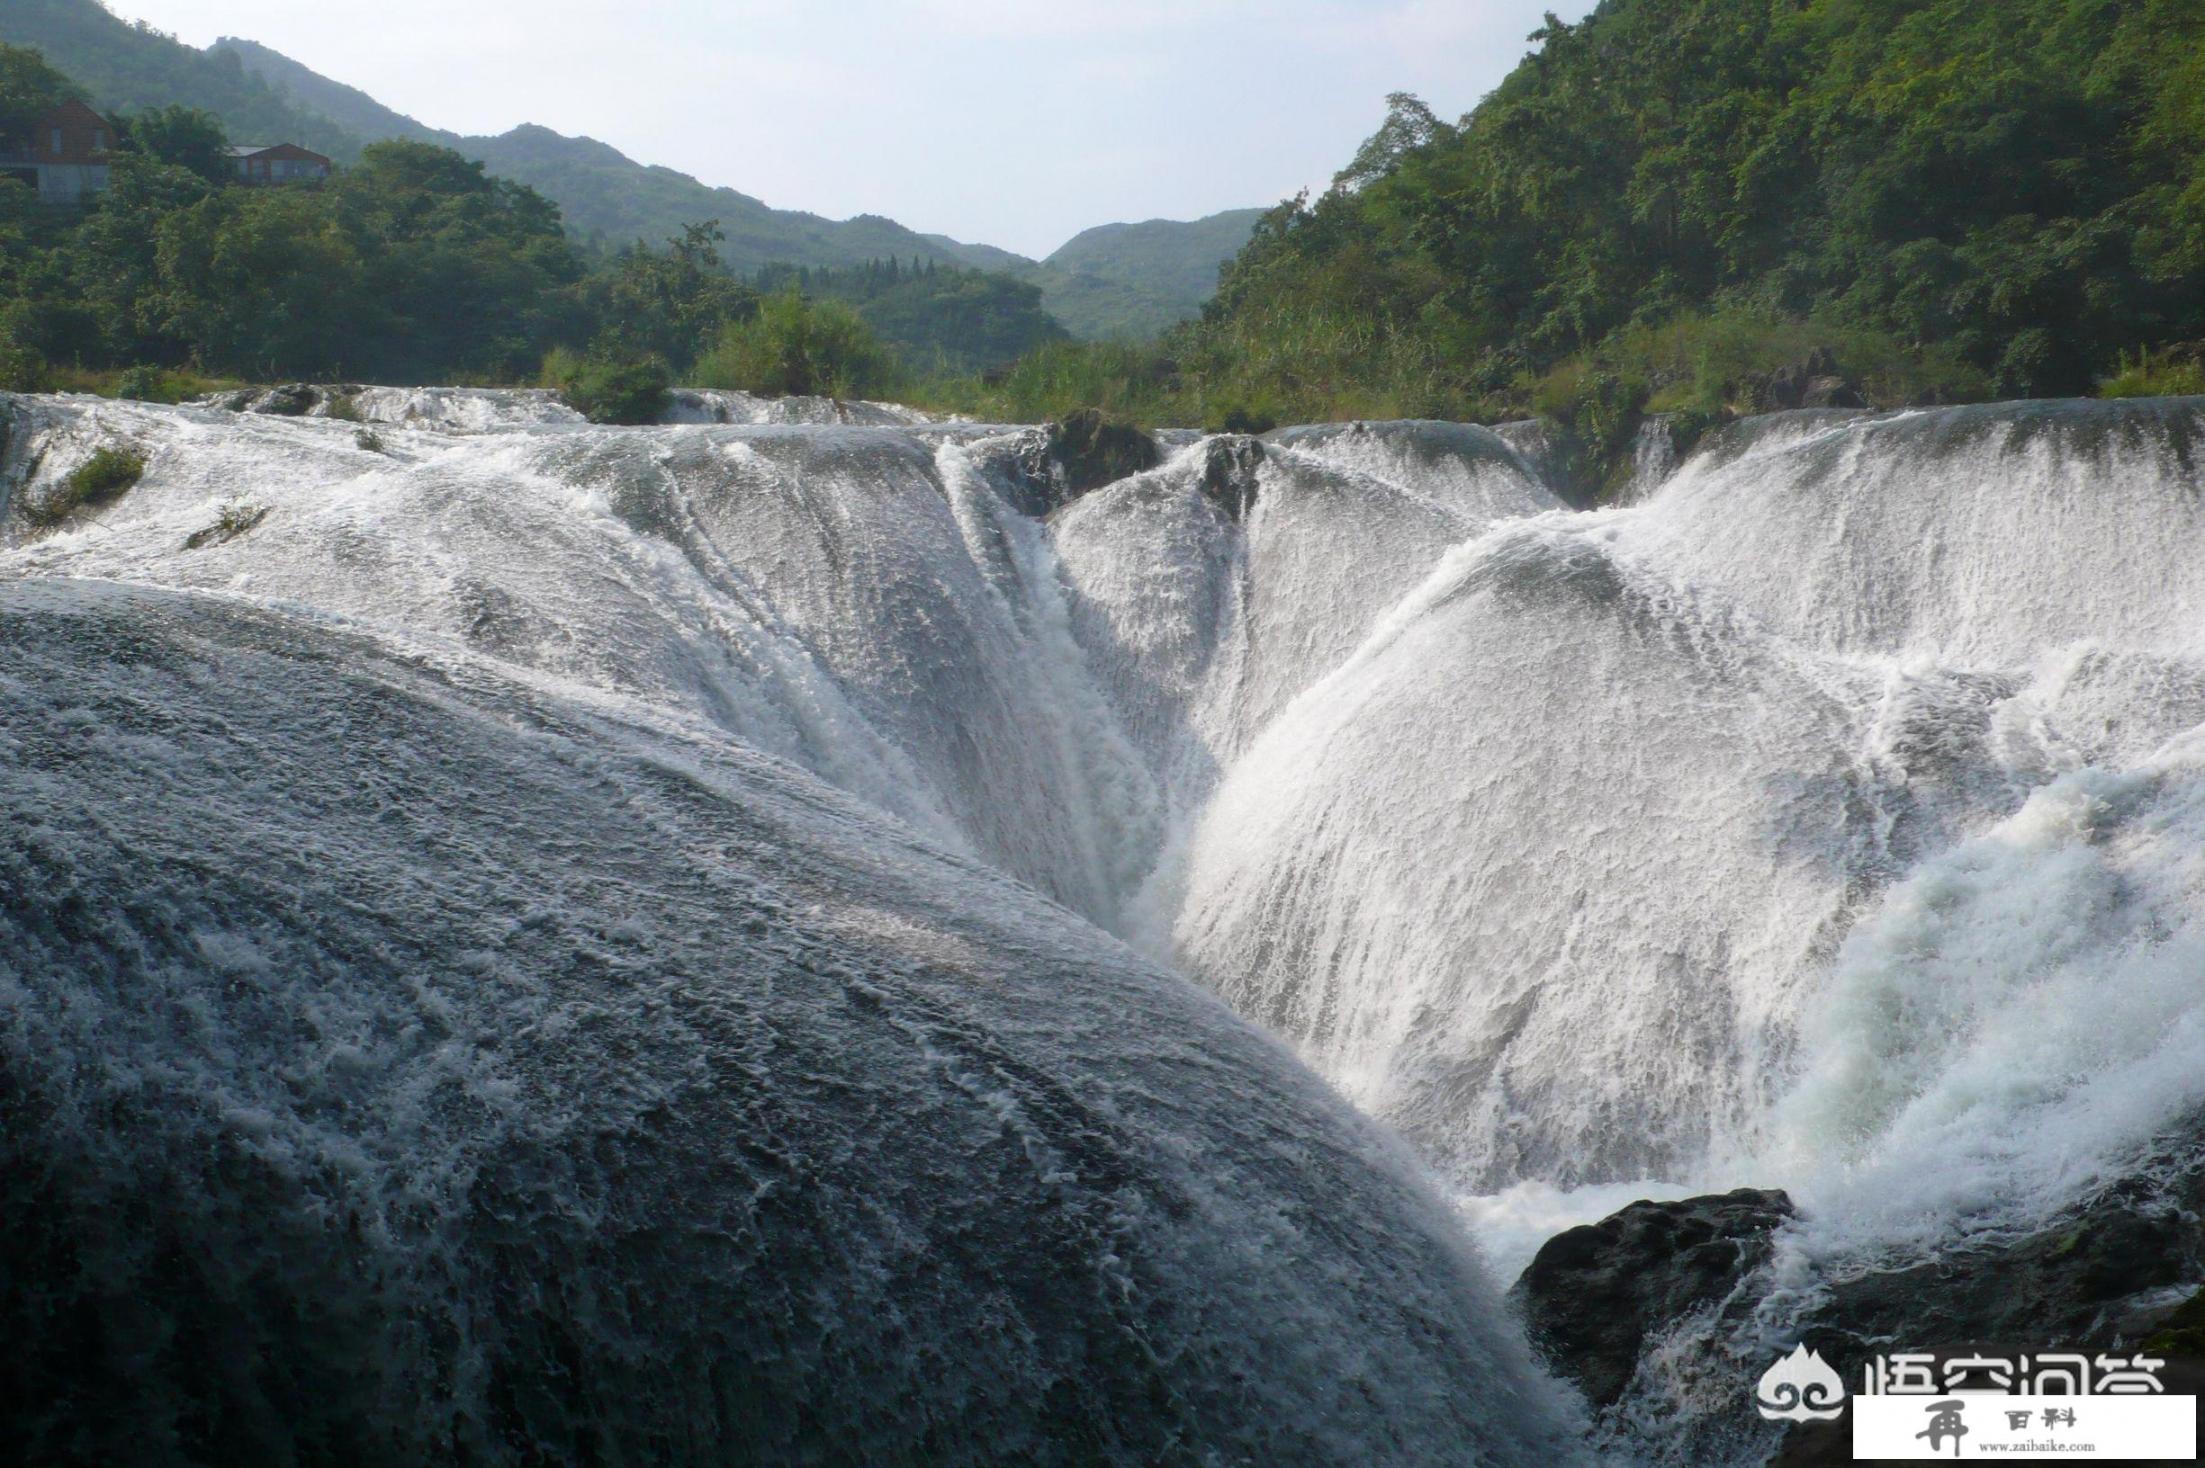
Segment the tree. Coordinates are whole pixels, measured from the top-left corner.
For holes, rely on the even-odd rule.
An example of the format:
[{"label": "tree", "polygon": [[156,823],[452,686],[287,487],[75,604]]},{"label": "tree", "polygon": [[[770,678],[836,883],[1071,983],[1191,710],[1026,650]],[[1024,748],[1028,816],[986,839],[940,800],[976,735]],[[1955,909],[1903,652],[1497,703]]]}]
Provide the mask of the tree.
[{"label": "tree", "polygon": [[211,182],[222,183],[233,177],[227,139],[220,119],[208,111],[182,106],[170,106],[115,119],[120,146],[143,154],[158,162],[186,169]]},{"label": "tree", "polygon": [[592,275],[583,287],[588,316],[599,323],[603,345],[610,351],[636,357],[654,357],[679,367],[687,366],[733,322],[755,313],[757,294],[725,273],[716,246],[726,238],[717,220],[690,224],[660,252],[638,244],[620,253],[608,267]]},{"label": "tree", "polygon": [[48,64],[38,51],[0,43],[0,147],[22,147],[38,118],[62,102],[80,95],[80,91],[68,78]]},{"label": "tree", "polygon": [[894,359],[853,307],[836,300],[807,300],[791,286],[765,298],[752,318],[726,327],[716,347],[697,363],[696,380],[700,386],[728,388],[772,395],[821,394],[846,397],[885,393],[894,375]]}]

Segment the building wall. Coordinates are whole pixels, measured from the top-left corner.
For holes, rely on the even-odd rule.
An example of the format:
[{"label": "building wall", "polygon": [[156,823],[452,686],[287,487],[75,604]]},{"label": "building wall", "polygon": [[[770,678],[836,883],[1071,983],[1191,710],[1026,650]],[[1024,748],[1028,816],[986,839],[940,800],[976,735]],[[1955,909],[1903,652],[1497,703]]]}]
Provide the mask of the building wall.
[{"label": "building wall", "polygon": [[75,203],[108,189],[110,178],[110,166],[105,164],[39,164],[38,169],[40,198],[48,203]]}]

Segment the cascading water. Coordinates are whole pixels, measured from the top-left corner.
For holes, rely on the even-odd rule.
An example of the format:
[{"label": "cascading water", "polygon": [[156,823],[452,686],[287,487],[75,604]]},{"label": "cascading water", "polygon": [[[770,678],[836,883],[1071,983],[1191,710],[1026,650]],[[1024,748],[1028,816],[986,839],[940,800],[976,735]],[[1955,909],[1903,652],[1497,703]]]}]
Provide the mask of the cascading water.
[{"label": "cascading water", "polygon": [[[97,443],[130,440],[148,456],[146,480],[113,506],[34,534],[19,515],[0,574],[31,585],[88,577],[169,589],[120,597],[131,618],[253,617],[460,680],[478,712],[550,706],[688,751],[736,749],[775,791],[838,787],[836,824],[914,831],[940,895],[866,897],[863,939],[1002,982],[996,934],[945,936],[943,913],[1029,887],[1217,990],[1409,1142],[1470,1211],[1500,1267],[1519,1265],[1530,1235],[1660,1188],[1786,1185],[1805,1210],[1785,1247],[1827,1261],[2036,1219],[2126,1166],[2154,1133],[2205,1100],[2205,581],[2197,403],[2025,404],[1892,415],[1786,414],[1721,431],[1629,508],[1573,515],[1540,483],[1537,436],[1434,424],[1345,425],[1246,439],[1182,437],[1161,467],[1072,499],[1035,477],[1032,433],[970,424],[745,422],[726,405],[684,406],[687,428],[594,430],[522,405],[370,414],[479,432],[385,429],[369,449],[343,424],[43,399],[15,405],[8,495],[35,509]],[[1007,1051],[1110,1009],[1084,970],[998,1000]],[[1054,941],[1112,973],[1148,973],[1102,935],[1059,916]],[[1140,1054],[1158,1020],[1144,998],[1106,1055]],[[1059,1079],[1078,1056],[1070,1040],[1030,1064]]]}]

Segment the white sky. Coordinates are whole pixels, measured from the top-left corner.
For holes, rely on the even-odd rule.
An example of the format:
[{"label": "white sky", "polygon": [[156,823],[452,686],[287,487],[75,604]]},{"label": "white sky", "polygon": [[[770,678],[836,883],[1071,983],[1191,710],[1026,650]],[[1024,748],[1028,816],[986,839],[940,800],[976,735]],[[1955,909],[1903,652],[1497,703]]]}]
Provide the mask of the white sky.
[{"label": "white sky", "polygon": [[109,0],[110,8],[203,46],[223,34],[255,39],[428,124],[472,134],[501,132],[524,121],[605,140],[643,163],[663,164],[785,207],[835,216],[882,213],[912,227],[1043,256],[1083,227],[1110,221],[1194,217],[1222,209],[1272,203],[1305,185],[1321,187],[1380,121],[1387,92],[1412,90],[1449,118],[1469,108],[1515,64],[1548,7],[1574,22],[1590,0],[764,0],[380,0],[370,5],[301,4],[296,0]]}]

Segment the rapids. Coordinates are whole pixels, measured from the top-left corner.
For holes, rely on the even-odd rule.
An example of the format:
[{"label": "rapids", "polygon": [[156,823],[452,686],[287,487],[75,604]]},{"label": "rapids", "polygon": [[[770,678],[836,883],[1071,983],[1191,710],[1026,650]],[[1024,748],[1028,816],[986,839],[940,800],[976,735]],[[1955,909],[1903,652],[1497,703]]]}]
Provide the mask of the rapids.
[{"label": "rapids", "polygon": [[[725,1015],[688,1026],[631,1081],[590,1061],[591,1084],[637,1091],[628,1126],[709,1155],[765,1104],[809,1127],[769,1056],[732,1082],[716,1060],[773,970],[710,909],[790,861],[837,896],[779,903],[761,942],[804,970],[916,964],[925,999],[876,1001],[923,1055],[942,1004],[981,1005],[968,1030],[1022,1078],[1008,1103],[972,1085],[968,1105],[1017,1111],[1044,1089],[1111,1116],[1103,1160],[980,1177],[924,1153],[811,1206],[868,1217],[862,1238],[940,1236],[913,1190],[937,1167],[1016,1214],[1048,1182],[1098,1209],[1143,1168],[1218,1192],[1190,1214],[1156,1204],[1144,1297],[1169,1314],[1185,1372],[1234,1371],[1213,1322],[1288,1308],[1308,1321],[1305,1364],[1249,1377],[1278,1390],[1370,1346],[1329,1297],[1255,1303],[1301,1287],[1257,1269],[1242,1304],[1198,1304],[1230,1249],[1259,1255],[1281,1189],[1307,1210],[1299,1267],[1352,1239],[1322,1290],[1414,1276],[1451,1231],[1372,1137],[1164,970],[1175,969],[1285,1041],[1343,1097],[1402,1136],[1510,1274],[1535,1236],[1634,1196],[1745,1183],[1791,1188],[1806,1215],[1791,1245],[1826,1263],[2028,1224],[2121,1170],[2205,1096],[2205,414],[2198,401],[2009,404],[1886,415],[1794,413],[1734,424],[1675,465],[1650,452],[1626,507],[1573,514],[1542,481],[1537,434],[1422,423],[1295,428],[1252,443],[1176,434],[1161,467],[1073,498],[1048,475],[1034,430],[688,394],[666,428],[596,429],[531,396],[369,390],[356,424],[49,398],[13,400],[0,476],[0,589],[11,624],[62,630],[0,637],[9,734],[38,714],[45,764],[0,774],[0,787],[103,870],[102,942],[156,927],[139,970],[41,990],[0,955],[11,1022],[80,1046],[144,973],[179,989],[174,1020],[134,1017],[127,1061],[215,1107],[238,1020],[180,992],[305,961],[307,929],[249,911],[308,900],[247,862],[256,807],[273,806],[267,840],[298,858],[314,839],[302,778],[340,818],[352,924],[421,926],[449,944],[442,988],[344,998],[351,1046],[444,1003],[476,1049],[567,1002],[503,959],[478,863],[512,885],[543,865],[544,909],[625,955],[688,952]],[[1477,1450],[1510,1462],[1561,1421],[1471,1268],[1411,1291],[1444,1325],[1427,1361],[1388,1379],[1441,1435],[1461,1428],[1434,1382],[1462,1360],[1524,1405]],[[423,1217],[448,1209],[485,1144],[450,1113],[419,1164],[378,1159],[349,1184],[381,1199],[442,1168]],[[121,499],[41,531],[31,521],[97,445],[128,441],[149,469]],[[132,909],[128,894],[188,858],[239,884],[221,923]],[[397,1132],[401,1085],[339,1123],[294,1093],[250,1106],[341,1151]],[[399,685],[422,730],[360,754],[326,707],[350,684]],[[451,803],[425,865],[467,891],[381,911],[415,809]],[[593,1121],[531,1120],[517,1099],[493,1126],[529,1129],[594,1209],[615,1170],[575,1150]],[[199,769],[188,820],[158,838],[131,791],[172,755]],[[1230,1171],[1259,1131],[1343,1181]],[[540,791],[488,850],[468,834],[509,781]],[[0,922],[76,932],[44,890],[10,892]],[[711,793],[613,800],[672,759]],[[966,1251],[934,1300],[1014,1290]],[[684,1064],[714,1075],[696,1117],[654,1084]],[[635,994],[608,1020],[636,1056],[660,1015]],[[806,1083],[864,1090],[875,1054],[857,1050]],[[788,1044],[824,1013],[812,978],[787,1002]],[[577,897],[582,874],[611,867],[638,895]],[[374,810],[347,804],[343,762],[366,758]],[[1060,1364],[1013,1329],[1021,1375],[1030,1384]],[[1063,1253],[1104,1269],[1103,1223]],[[280,1071],[308,1051],[255,1035]],[[465,1240],[436,1269],[484,1269]],[[714,821],[771,830],[727,846]],[[561,1084],[536,1063],[512,1095]],[[573,779],[571,821],[547,792]]]}]

